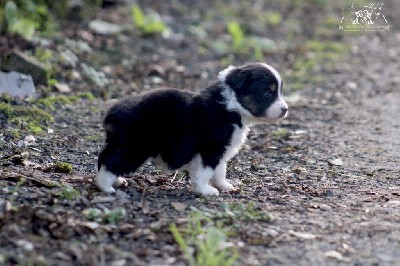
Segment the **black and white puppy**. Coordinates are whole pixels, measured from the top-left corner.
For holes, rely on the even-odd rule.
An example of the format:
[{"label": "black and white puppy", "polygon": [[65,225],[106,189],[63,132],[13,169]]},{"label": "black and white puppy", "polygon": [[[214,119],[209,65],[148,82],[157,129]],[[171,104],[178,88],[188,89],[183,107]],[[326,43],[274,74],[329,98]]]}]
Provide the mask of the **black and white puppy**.
[{"label": "black and white puppy", "polygon": [[190,181],[195,191],[203,195],[218,195],[220,191],[227,191],[235,189],[226,179],[226,166],[228,161],[236,155],[245,141],[250,125],[261,122],[269,122],[287,116],[288,107],[282,96],[282,80],[277,71],[269,65],[261,63],[256,63],[237,67],[231,66],[219,73],[217,82],[208,88],[197,93],[182,90],[170,89],[157,90],[122,100],[111,107],[105,117],[104,124],[107,136],[105,146],[98,158],[98,174],[95,180],[99,189],[105,192],[115,192],[113,185],[117,186],[123,182],[122,176],[133,172],[150,158],[171,170],[178,169],[188,170],[190,177]]}]

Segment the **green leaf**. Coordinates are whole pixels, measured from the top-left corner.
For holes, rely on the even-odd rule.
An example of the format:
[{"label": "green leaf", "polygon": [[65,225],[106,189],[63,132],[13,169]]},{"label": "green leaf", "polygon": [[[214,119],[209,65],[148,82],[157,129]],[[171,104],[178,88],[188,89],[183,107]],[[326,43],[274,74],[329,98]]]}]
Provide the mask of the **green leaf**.
[{"label": "green leaf", "polygon": [[230,22],[229,22],[227,26],[228,31],[232,37],[233,43],[233,47],[235,50],[239,50],[244,40],[244,33],[240,26],[238,22],[234,21]]},{"label": "green leaf", "polygon": [[132,10],[132,18],[134,22],[135,25],[139,28],[143,27],[145,23],[145,17],[143,12],[141,8],[136,5],[132,5],[131,12]]},{"label": "green leaf", "polygon": [[271,26],[275,26],[281,23],[282,21],[282,15],[280,13],[276,12],[272,12],[268,14],[267,13],[266,19],[267,23]]},{"label": "green leaf", "polygon": [[10,26],[9,30],[11,33],[15,33],[20,35],[28,39],[30,39],[33,35],[35,31],[35,25],[36,25],[32,20],[23,18],[18,20]]},{"label": "green leaf", "polygon": [[159,33],[163,32],[166,28],[165,24],[161,21],[151,21],[150,23],[146,24],[146,26],[144,28],[144,32],[147,33]]},{"label": "green leaf", "polygon": [[13,1],[8,1],[5,6],[4,10],[4,14],[7,24],[8,22],[9,27],[13,25],[16,22],[18,14],[18,9],[16,5]]}]

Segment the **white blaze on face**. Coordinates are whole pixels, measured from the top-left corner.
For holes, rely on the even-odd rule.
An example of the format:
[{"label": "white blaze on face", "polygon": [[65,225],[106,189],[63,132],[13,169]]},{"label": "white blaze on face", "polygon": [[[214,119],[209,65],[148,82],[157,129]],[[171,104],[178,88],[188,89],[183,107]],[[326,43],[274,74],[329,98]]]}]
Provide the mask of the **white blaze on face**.
[{"label": "white blaze on face", "polygon": [[267,64],[261,64],[264,66],[274,75],[278,83],[278,96],[277,98],[266,111],[266,117],[270,119],[278,119],[284,117],[286,117],[287,113],[283,116],[283,110],[288,109],[288,105],[287,104],[283,98],[282,91],[282,81],[280,76],[278,72],[271,66]]}]

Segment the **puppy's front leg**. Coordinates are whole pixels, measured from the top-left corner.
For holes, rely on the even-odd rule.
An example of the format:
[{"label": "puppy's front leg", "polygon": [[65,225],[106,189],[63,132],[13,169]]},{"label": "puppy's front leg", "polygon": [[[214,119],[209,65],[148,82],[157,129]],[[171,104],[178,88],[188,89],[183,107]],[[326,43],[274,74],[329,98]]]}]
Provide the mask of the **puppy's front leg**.
[{"label": "puppy's front leg", "polygon": [[107,170],[105,166],[102,166],[99,171],[95,179],[96,184],[99,189],[104,192],[111,193],[115,192],[115,190],[112,186],[117,180],[120,181],[122,181],[117,179],[117,175],[116,175],[111,172]]},{"label": "puppy's front leg", "polygon": [[220,163],[216,168],[213,175],[211,180],[214,186],[220,190],[221,191],[229,191],[234,190],[234,186],[227,181],[226,180],[226,162],[220,162]]}]

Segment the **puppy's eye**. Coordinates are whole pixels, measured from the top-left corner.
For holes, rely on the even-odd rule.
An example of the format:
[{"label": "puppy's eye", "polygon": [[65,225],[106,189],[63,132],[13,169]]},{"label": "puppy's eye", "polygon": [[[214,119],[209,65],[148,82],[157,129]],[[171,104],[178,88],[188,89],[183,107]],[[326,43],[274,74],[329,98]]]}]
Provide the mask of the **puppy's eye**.
[{"label": "puppy's eye", "polygon": [[271,84],[269,87],[269,88],[271,92],[275,92],[276,90],[276,85],[275,84]]}]

